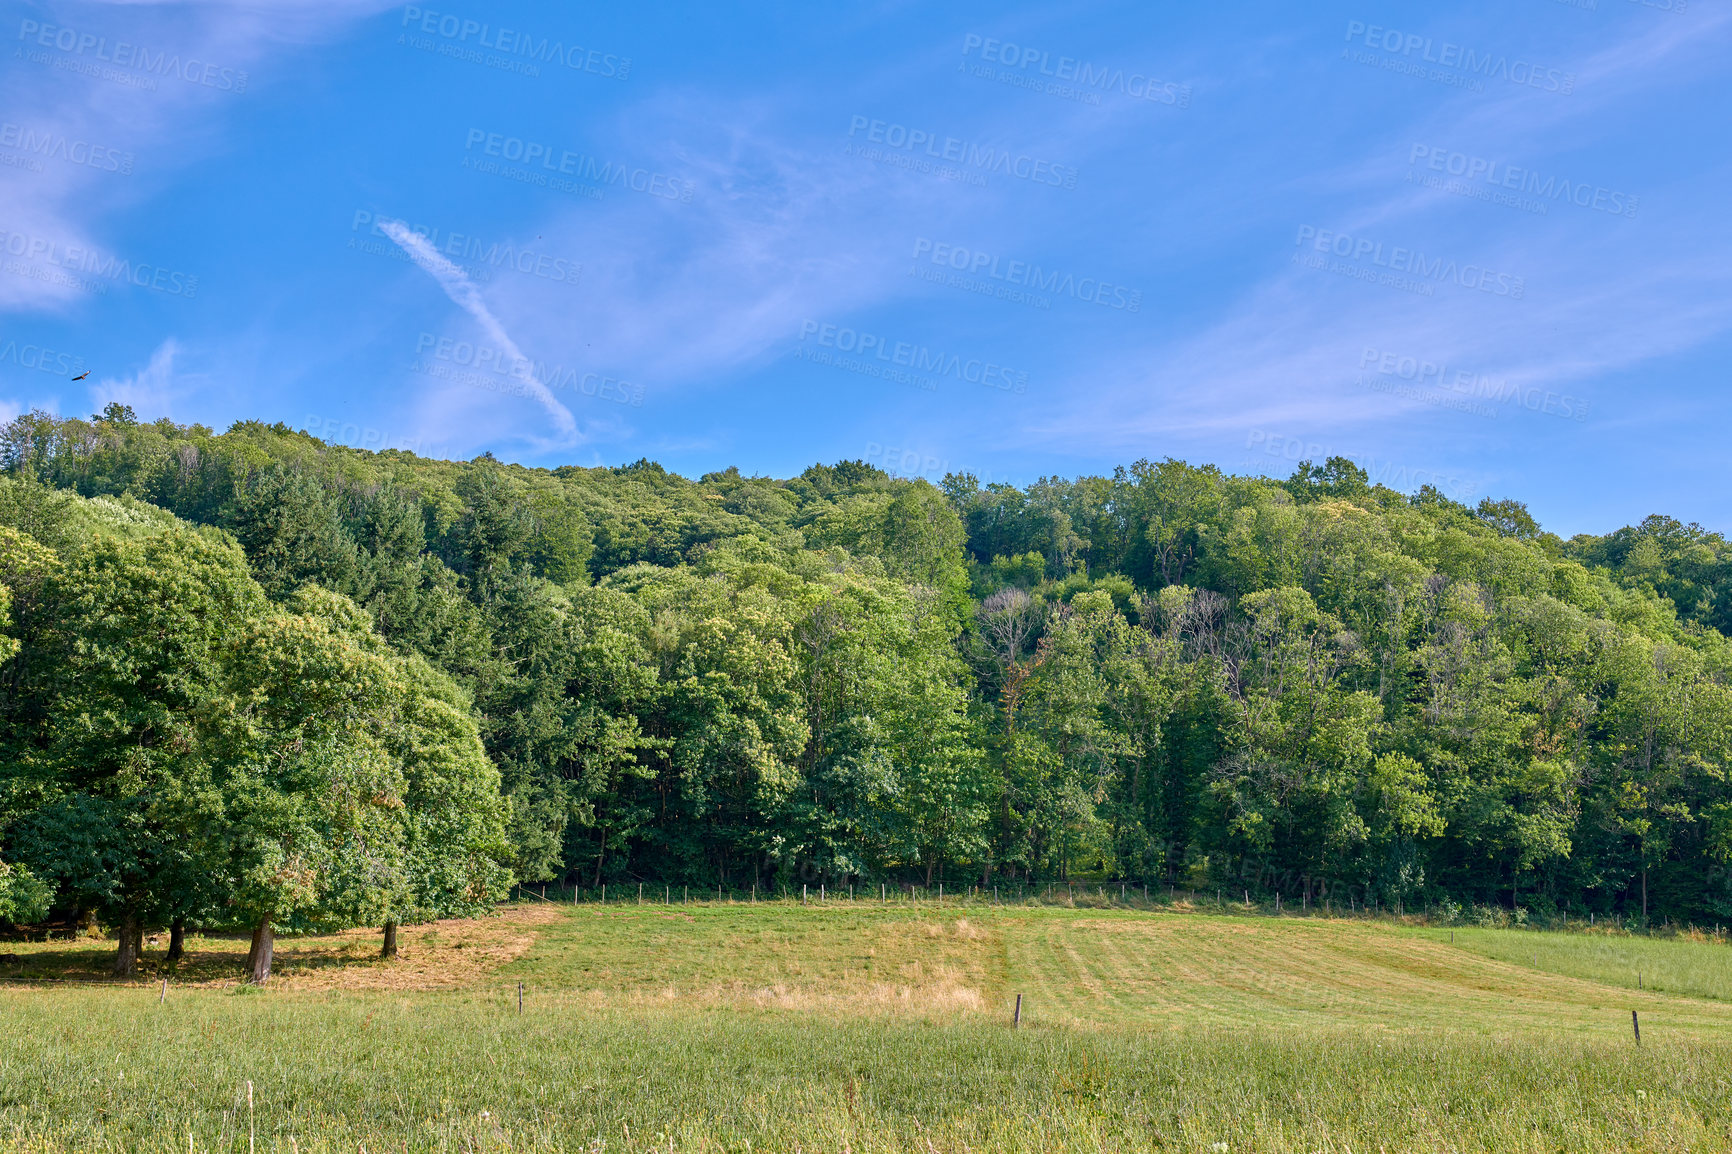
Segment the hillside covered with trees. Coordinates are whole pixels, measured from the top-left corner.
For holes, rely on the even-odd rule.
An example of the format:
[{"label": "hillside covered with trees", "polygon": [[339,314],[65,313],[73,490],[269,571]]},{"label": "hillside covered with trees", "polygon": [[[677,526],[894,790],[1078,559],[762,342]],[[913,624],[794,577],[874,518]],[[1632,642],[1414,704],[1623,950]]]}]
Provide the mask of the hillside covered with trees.
[{"label": "hillside covered with trees", "polygon": [[392,923],[482,908],[516,879],[764,888],[793,883],[1037,884],[1077,876],[1411,908],[1464,903],[1639,919],[1732,920],[1732,546],[1719,535],[1659,516],[1601,537],[1544,534],[1517,501],[1460,503],[1373,486],[1349,460],[1304,465],[1289,479],[1237,477],[1171,460],[1019,489],[951,474],[937,487],[846,461],[781,480],[718,472],[691,482],[645,460],[626,467],[540,469],[344,449],[281,426],[179,427],[114,406],[88,422],[27,414],[0,433],[0,920],[95,915],[120,929],[122,963],[145,927],[252,925],[267,967],[271,928]]}]

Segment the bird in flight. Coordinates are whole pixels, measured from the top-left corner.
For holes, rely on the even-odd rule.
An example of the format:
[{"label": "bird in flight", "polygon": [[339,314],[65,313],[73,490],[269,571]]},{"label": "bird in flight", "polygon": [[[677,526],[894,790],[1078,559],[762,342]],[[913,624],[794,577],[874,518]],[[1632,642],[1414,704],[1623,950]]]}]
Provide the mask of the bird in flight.
[{"label": "bird in flight", "polygon": [[90,375],[88,369],[87,371],[70,379],[73,381],[78,381],[84,379]]}]

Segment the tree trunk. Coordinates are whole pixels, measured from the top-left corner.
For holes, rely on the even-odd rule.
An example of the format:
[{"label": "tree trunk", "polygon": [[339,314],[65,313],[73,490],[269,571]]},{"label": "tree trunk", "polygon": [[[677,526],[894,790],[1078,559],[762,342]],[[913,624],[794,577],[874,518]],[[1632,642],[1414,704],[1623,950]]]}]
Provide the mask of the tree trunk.
[{"label": "tree trunk", "polygon": [[137,912],[129,909],[124,915],[118,931],[118,942],[117,957],[113,971],[116,977],[133,977],[142,947],[142,925]]},{"label": "tree trunk", "polygon": [[393,919],[385,922],[383,931],[384,937],[381,956],[385,958],[394,958],[398,956],[398,950],[397,933],[398,923]]},{"label": "tree trunk", "polygon": [[184,956],[185,918],[177,918],[171,923],[170,939],[166,960],[170,965],[178,964]]},{"label": "tree trunk", "polygon": [[274,935],[269,914],[263,916],[253,931],[251,948],[248,959],[248,980],[254,985],[263,985],[268,981],[274,948]]}]

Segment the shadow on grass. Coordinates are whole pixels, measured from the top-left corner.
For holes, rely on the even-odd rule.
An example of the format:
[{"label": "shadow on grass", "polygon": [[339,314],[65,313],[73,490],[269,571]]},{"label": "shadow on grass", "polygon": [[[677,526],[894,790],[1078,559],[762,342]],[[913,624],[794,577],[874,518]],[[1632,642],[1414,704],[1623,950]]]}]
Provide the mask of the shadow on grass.
[{"label": "shadow on grass", "polygon": [[[399,957],[381,958],[382,937],[378,929],[358,928],[339,932],[276,937],[271,984],[303,988],[404,989],[460,988],[521,955],[533,945],[540,927],[559,916],[552,908],[503,906],[482,918],[446,920],[399,927]],[[166,934],[149,939],[132,978],[113,977],[116,943],[98,938],[0,944],[0,986],[19,988],[58,984],[149,985],[167,979],[177,985],[236,986],[242,981],[250,936],[237,932],[204,932],[187,936],[184,957],[172,967],[167,963]]]},{"label": "shadow on grass", "polygon": [[[188,939],[182,960],[170,964],[165,947],[145,948],[132,978],[114,976],[115,943],[98,940],[6,945],[0,952],[0,983],[59,983],[144,984],[168,979],[175,983],[223,984],[241,981],[251,940],[240,935],[210,935]],[[351,939],[278,937],[272,967],[273,976],[287,977],[345,970],[365,969],[389,963],[379,956],[378,946]]]}]

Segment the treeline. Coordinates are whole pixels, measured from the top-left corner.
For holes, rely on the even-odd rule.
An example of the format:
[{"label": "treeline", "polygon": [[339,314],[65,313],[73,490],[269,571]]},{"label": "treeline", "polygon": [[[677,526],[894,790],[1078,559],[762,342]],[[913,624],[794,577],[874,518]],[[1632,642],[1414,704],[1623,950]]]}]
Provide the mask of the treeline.
[{"label": "treeline", "polygon": [[938,488],[847,461],[782,481],[721,472],[691,482],[652,465],[547,470],[334,447],[283,426],[142,424],[114,405],[90,422],[29,414],[0,431],[0,581],[10,592],[0,776],[0,911],[98,912],[116,924],[377,924],[485,903],[515,879],[737,887],[825,881],[1034,882],[1080,876],[1415,906],[1455,901],[1650,919],[1732,920],[1732,789],[1726,781],[1732,726],[1732,548],[1721,536],[1659,516],[1603,537],[1547,535],[1516,501],[1460,505],[1427,488],[1404,496],[1337,458],[1278,482],[1166,461],[1019,489],[952,474]]}]

